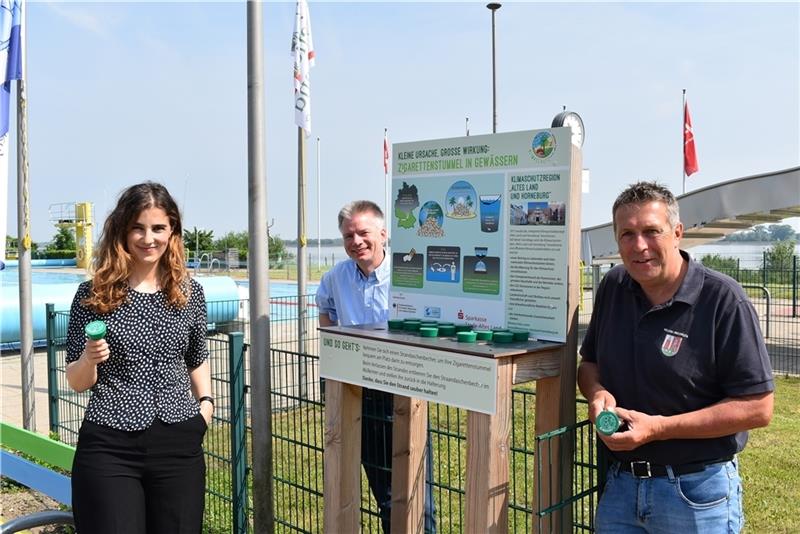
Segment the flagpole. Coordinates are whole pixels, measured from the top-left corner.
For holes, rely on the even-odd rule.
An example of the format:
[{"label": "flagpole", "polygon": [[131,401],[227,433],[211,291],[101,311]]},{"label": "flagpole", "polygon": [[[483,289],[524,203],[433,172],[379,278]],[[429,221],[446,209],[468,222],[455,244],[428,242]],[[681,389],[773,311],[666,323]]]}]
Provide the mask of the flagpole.
[{"label": "flagpole", "polygon": [[321,216],[321,187],[320,178],[321,174],[320,172],[321,168],[320,159],[320,138],[317,136],[316,157],[317,177],[316,181],[317,189],[317,258],[317,268],[318,272],[321,272],[321,222],[320,224]]},{"label": "flagpole", "polygon": [[[297,322],[298,352],[303,355],[305,351],[304,345],[306,334],[306,308],[305,304],[306,288],[307,252],[305,221],[305,191],[306,187],[305,164],[305,133],[302,127],[298,127],[298,169],[297,173],[298,183],[298,223],[297,256],[297,279],[298,313]],[[300,376],[300,386],[304,388],[305,381]]]},{"label": "flagpole", "polygon": [[18,266],[20,309],[20,348],[23,428],[36,431],[35,410],[32,317],[31,252],[29,183],[28,166],[27,125],[26,54],[26,19],[24,6],[20,12],[19,38],[20,74],[17,84],[17,182],[18,204],[17,208],[18,230]]},{"label": "flagpole", "polygon": [[682,89],[682,94],[681,123],[681,136],[682,172],[682,193],[685,194],[686,190],[685,186],[686,184],[686,175],[685,171],[686,167],[685,146],[685,134],[686,124],[685,120],[686,100],[685,93],[686,95],[686,89]]},{"label": "flagpole", "polygon": [[[389,222],[389,189],[388,168],[384,160],[384,169],[385,173],[384,178],[384,214],[386,221],[384,222]],[[388,128],[384,128],[384,143],[388,145]],[[388,226],[391,226],[386,223],[387,229],[387,236],[388,234]],[[384,159],[386,159],[385,154],[384,155]]]},{"label": "flagpole", "polygon": [[248,246],[249,298],[250,322],[249,329],[250,349],[247,353],[249,358],[251,387],[250,396],[251,409],[252,445],[254,532],[274,532],[273,468],[271,380],[270,367],[270,321],[268,301],[269,281],[266,168],[265,161],[265,116],[262,3],[257,0],[248,0],[246,4],[247,14],[247,86],[248,192]]}]

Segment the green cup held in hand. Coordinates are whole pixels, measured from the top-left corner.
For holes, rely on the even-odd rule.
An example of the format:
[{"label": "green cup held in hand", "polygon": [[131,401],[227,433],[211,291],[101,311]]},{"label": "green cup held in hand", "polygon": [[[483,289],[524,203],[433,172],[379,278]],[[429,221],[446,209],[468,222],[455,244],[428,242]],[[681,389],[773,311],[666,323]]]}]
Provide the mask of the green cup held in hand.
[{"label": "green cup held in hand", "polygon": [[613,434],[619,430],[623,423],[617,414],[611,409],[605,409],[600,412],[596,418],[595,426],[598,432],[604,435],[609,436]]},{"label": "green cup held in hand", "polygon": [[106,325],[103,321],[98,320],[88,323],[85,328],[85,333],[87,337],[92,340],[99,340],[104,338],[106,334],[107,330]]}]

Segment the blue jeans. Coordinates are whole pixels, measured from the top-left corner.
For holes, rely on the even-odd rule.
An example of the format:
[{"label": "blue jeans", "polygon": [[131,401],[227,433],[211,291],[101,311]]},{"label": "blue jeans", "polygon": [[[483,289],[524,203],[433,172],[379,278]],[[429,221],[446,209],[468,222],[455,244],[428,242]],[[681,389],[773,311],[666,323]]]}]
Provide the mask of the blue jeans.
[{"label": "blue jeans", "polygon": [[618,464],[610,466],[606,485],[598,506],[595,521],[596,532],[601,533],[704,534],[739,533],[744,523],[742,508],[742,486],[737,467],[738,459],[732,461],[708,465],[703,471],[677,476],[673,475],[670,468],[668,476],[648,478],[636,478],[630,473],[618,470]]},{"label": "blue jeans", "polygon": [[[389,534],[391,522],[391,489],[393,398],[392,394],[366,388],[362,389],[362,431],[361,458],[370,488],[378,506],[383,533]],[[430,439],[428,439],[426,450],[427,457],[426,468],[426,487],[424,509],[424,528],[426,534],[436,534],[435,515],[432,481],[433,477],[432,465],[433,461]]]}]

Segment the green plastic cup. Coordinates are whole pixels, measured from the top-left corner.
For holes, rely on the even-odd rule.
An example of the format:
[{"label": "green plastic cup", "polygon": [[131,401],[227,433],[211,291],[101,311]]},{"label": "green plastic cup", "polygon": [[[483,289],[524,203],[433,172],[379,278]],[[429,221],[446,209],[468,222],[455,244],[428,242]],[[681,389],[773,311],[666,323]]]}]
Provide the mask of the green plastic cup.
[{"label": "green plastic cup", "polygon": [[99,340],[104,338],[106,334],[107,330],[106,324],[102,321],[98,320],[97,321],[93,321],[86,325],[85,329],[85,333],[88,338],[92,340]]},{"label": "green plastic cup", "polygon": [[441,337],[453,337],[456,333],[455,326],[451,324],[445,324],[439,323],[438,334]]},{"label": "green plastic cup", "polygon": [[403,327],[405,331],[418,332],[421,326],[421,322],[419,320],[409,319],[405,319]]},{"label": "green plastic cup", "polygon": [[596,428],[599,433],[609,436],[615,433],[619,428],[621,424],[619,416],[611,408],[600,412],[596,418]]},{"label": "green plastic cup", "polygon": [[438,327],[432,327],[424,326],[419,328],[419,332],[422,337],[426,337],[433,338],[437,337],[439,331]]},{"label": "green plastic cup", "polygon": [[388,320],[388,326],[389,330],[403,330],[404,326],[404,321],[401,319],[392,319]]},{"label": "green plastic cup", "polygon": [[514,341],[514,336],[512,332],[508,331],[493,331],[492,341],[495,343],[510,343]]},{"label": "green plastic cup", "polygon": [[517,329],[512,329],[511,331],[513,335],[514,339],[514,341],[528,341],[529,337],[529,331],[525,330]]},{"label": "green plastic cup", "polygon": [[462,331],[457,333],[456,331],[457,341],[463,343],[476,343],[476,333],[471,331]]},{"label": "green plastic cup", "polygon": [[490,330],[477,330],[475,331],[477,340],[484,341],[488,341],[492,340],[493,332]]}]

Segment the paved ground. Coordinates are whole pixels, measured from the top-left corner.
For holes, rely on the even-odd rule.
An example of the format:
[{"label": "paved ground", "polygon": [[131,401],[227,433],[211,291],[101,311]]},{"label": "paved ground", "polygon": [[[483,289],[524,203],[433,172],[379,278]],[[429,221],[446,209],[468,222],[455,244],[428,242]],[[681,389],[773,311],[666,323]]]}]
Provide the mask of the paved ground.
[{"label": "paved ground", "polygon": [[[0,412],[2,416],[2,421],[23,427],[20,358],[19,354],[4,352],[0,359]],[[34,395],[35,409],[35,431],[47,435],[49,430],[47,384],[47,364],[45,351],[37,351],[34,356],[34,377],[35,391]]]}]

